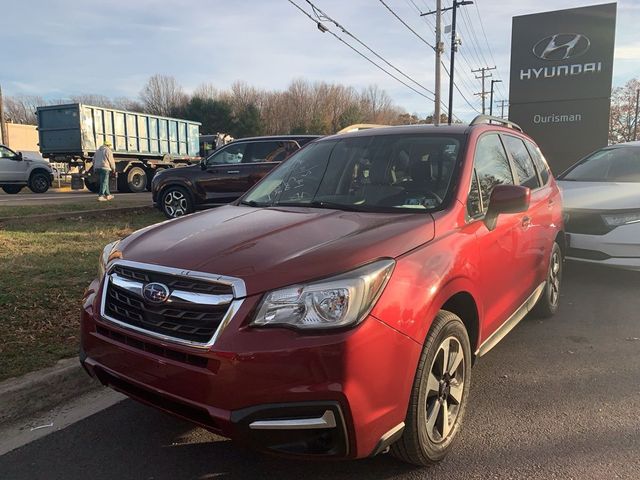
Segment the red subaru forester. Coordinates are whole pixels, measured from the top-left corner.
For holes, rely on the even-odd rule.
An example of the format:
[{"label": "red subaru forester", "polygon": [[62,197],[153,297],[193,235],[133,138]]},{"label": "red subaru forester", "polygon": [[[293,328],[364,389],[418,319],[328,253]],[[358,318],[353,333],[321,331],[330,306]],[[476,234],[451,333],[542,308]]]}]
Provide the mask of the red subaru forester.
[{"label": "red subaru forester", "polygon": [[459,433],[469,393],[471,366],[476,358],[485,354],[531,310],[550,317],[558,307],[564,238],[559,190],[539,149],[515,124],[483,115],[469,125],[390,127],[322,138],[309,144],[273,171],[235,204],[169,221],[139,231],[104,248],[98,277],[87,290],[82,311],[82,363],[92,376],[127,395],[261,451],[309,457],[363,458],[389,450],[400,459],[423,466],[444,458]]}]

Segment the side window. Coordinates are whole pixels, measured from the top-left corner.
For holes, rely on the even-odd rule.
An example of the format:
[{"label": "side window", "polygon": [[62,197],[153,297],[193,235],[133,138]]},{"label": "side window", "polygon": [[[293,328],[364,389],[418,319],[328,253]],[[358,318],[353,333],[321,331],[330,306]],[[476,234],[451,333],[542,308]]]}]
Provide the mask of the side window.
[{"label": "side window", "polygon": [[480,199],[480,191],[475,170],[474,169],[469,195],[467,201],[467,208],[468,216],[471,218],[477,217],[483,213],[482,209],[482,205]]},{"label": "side window", "polygon": [[514,162],[517,175],[520,185],[533,189],[537,189],[540,185],[534,164],[529,153],[522,140],[513,136],[507,135],[503,135],[503,139],[506,147],[511,154],[511,156]]},{"label": "side window", "polygon": [[529,141],[525,141],[528,150],[531,156],[540,175],[542,181],[542,185],[547,185],[550,175],[548,166],[540,150],[536,145]]},{"label": "side window", "polygon": [[252,151],[251,155],[245,157],[246,159],[243,163],[264,162],[281,162],[297,149],[297,145],[293,142],[285,141],[268,141],[264,142],[257,142],[252,145]]},{"label": "side window", "polygon": [[209,166],[219,164],[233,164],[242,162],[247,145],[246,143],[236,143],[222,148],[211,155],[207,160],[207,165]]},{"label": "side window", "polygon": [[511,168],[501,141],[497,134],[489,134],[481,137],[477,143],[474,160],[482,201],[483,211],[486,212],[492,190],[497,185],[514,183]]},{"label": "side window", "polygon": [[7,148],[0,146],[0,158],[14,158],[16,155],[12,151]]}]

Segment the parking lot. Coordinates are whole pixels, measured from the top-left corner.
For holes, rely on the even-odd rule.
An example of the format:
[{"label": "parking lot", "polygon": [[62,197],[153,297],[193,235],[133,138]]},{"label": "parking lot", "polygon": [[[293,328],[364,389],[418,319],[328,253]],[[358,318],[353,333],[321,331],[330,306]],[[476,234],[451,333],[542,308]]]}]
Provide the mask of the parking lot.
[{"label": "parking lot", "polygon": [[640,274],[567,264],[560,312],[555,318],[543,321],[528,317],[474,368],[470,403],[462,434],[453,453],[445,462],[431,469],[418,469],[399,463],[387,455],[356,462],[300,462],[269,457],[239,449],[224,439],[129,400],[124,401],[97,414],[0,457],[0,478],[8,480],[35,479],[228,479],[276,478],[281,479],[367,478],[371,479],[508,478],[620,478],[637,479],[640,471],[640,298]]}]

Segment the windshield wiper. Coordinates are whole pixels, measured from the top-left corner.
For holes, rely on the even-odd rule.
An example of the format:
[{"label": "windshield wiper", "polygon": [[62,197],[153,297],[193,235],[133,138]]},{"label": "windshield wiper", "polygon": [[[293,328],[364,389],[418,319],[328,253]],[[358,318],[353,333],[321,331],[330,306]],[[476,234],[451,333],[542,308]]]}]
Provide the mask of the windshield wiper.
[{"label": "windshield wiper", "polygon": [[253,207],[258,208],[270,206],[270,204],[268,203],[260,203],[252,200],[248,201],[243,200],[239,202],[240,205],[244,205]]},{"label": "windshield wiper", "polygon": [[304,207],[333,209],[347,211],[365,211],[365,210],[354,205],[343,204],[339,203],[322,201],[314,201],[310,202],[278,202],[271,205],[270,206],[276,207],[280,206],[285,207]]}]

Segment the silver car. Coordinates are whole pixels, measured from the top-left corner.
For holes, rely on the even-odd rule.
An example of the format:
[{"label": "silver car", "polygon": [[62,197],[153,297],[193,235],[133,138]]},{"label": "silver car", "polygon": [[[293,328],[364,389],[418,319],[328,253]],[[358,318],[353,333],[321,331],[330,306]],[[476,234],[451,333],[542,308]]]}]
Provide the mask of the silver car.
[{"label": "silver car", "polygon": [[629,142],[606,147],[593,153],[575,164],[557,178],[563,195],[564,219],[569,239],[566,259],[636,270],[640,270],[640,142]]}]

